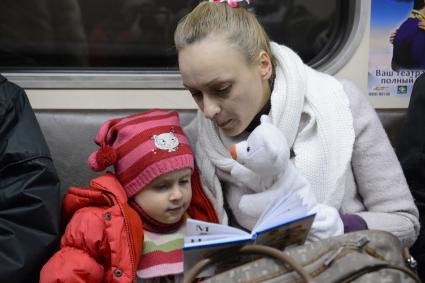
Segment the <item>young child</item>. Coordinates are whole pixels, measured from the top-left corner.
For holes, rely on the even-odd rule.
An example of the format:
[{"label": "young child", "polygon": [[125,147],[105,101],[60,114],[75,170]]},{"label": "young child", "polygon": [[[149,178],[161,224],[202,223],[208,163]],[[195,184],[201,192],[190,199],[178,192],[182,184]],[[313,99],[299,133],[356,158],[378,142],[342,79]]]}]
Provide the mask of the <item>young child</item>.
[{"label": "young child", "polygon": [[89,188],[71,188],[65,197],[63,206],[65,221],[70,220],[61,241],[61,248],[45,265],[41,271],[40,282],[135,282],[137,277],[137,282],[174,282],[182,279],[183,265],[182,251],[184,219],[188,217],[214,222],[218,222],[214,208],[202,190],[190,146],[180,126],[177,113],[152,110],[143,113],[121,118],[109,120],[101,126],[95,141],[101,148],[90,155],[88,161],[91,168],[96,171],[102,171],[113,164],[115,173],[108,172],[104,175],[91,180]]}]

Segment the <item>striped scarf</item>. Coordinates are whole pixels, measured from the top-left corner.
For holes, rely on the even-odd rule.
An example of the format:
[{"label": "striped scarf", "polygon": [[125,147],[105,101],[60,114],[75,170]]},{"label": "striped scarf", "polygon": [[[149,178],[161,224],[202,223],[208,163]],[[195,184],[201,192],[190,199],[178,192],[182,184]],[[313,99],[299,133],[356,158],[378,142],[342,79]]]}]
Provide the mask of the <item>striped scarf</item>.
[{"label": "striped scarf", "polygon": [[177,275],[183,273],[183,254],[182,249],[184,241],[184,224],[178,230],[172,233],[165,234],[163,233],[156,233],[144,230],[144,243],[141,262],[139,264],[137,273],[137,277],[145,279],[147,278],[162,277],[170,275]]}]

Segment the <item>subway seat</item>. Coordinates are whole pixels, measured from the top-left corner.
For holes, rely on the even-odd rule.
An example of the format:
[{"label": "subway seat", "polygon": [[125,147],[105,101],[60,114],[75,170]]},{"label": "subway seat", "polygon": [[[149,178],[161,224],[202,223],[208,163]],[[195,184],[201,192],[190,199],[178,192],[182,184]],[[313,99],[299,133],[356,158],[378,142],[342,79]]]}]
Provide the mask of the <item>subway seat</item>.
[{"label": "subway seat", "polygon": [[[36,115],[47,142],[61,182],[61,191],[63,195],[70,186],[87,186],[90,179],[99,175],[100,173],[93,172],[88,166],[87,161],[88,155],[99,148],[94,144],[94,139],[100,125],[107,120],[128,115],[138,112],[142,110],[47,110],[35,110]],[[399,130],[405,118],[406,109],[378,109],[377,112],[391,142],[394,146]],[[186,125],[195,117],[196,110],[178,110],[182,126]]]}]

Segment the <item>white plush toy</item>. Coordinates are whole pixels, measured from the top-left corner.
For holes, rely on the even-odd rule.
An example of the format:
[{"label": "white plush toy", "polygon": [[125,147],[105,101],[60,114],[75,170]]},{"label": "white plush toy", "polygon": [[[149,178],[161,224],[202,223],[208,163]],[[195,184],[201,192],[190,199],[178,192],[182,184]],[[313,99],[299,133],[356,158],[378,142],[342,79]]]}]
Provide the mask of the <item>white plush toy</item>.
[{"label": "white plush toy", "polygon": [[316,212],[316,216],[311,233],[311,240],[337,235],[343,233],[343,225],[338,213],[335,208],[326,205],[318,204],[309,183],[306,179],[293,164],[290,160],[290,151],[285,137],[281,131],[275,126],[271,122],[268,116],[264,115],[261,118],[261,124],[255,128],[249,136],[247,140],[233,145],[231,149],[232,158],[237,161],[231,171],[231,176],[250,189],[253,193],[243,195],[240,200],[239,205],[239,209],[244,213],[256,219],[260,216],[269,203],[276,198],[285,196],[289,191],[295,191],[301,198],[304,204],[309,212]]}]

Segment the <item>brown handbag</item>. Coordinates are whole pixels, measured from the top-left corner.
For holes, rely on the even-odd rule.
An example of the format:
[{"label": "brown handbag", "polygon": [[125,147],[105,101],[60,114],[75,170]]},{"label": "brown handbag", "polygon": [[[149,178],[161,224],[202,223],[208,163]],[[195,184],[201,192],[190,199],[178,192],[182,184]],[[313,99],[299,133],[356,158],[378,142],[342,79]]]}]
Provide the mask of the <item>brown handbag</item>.
[{"label": "brown handbag", "polygon": [[246,245],[225,253],[219,253],[197,263],[185,276],[184,283],[194,282],[198,274],[207,267],[233,259],[238,256],[249,254],[267,256],[238,266],[206,279],[202,282],[208,283],[241,282],[260,282],[277,283],[302,282],[315,283],[324,282],[328,283],[337,282],[360,282],[364,283],[389,282],[421,282],[414,271],[415,261],[409,254],[405,253],[398,238],[388,232],[372,230],[365,230],[351,233],[287,249],[283,251],[270,247],[259,245]]}]

